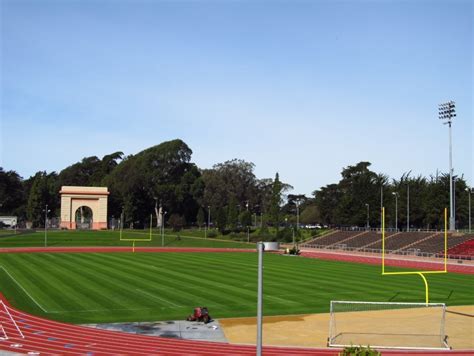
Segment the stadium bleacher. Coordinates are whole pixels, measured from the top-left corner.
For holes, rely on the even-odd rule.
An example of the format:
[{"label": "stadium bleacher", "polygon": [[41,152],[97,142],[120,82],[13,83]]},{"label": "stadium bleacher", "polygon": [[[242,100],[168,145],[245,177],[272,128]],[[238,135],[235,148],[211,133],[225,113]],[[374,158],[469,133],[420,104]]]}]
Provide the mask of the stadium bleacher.
[{"label": "stadium bleacher", "polygon": [[470,240],[464,242],[460,244],[448,249],[448,255],[472,256],[474,256],[474,235],[470,235]]},{"label": "stadium bleacher", "polygon": [[[444,252],[444,232],[433,232],[415,231],[413,232],[386,232],[385,237],[385,248],[387,252],[393,252],[397,253],[415,251],[418,253],[439,254]],[[364,231],[336,230],[332,232],[311,241],[306,245],[322,248],[328,248],[330,249],[341,248],[349,250],[368,250],[377,251],[382,249],[382,234],[378,231]],[[474,235],[464,234],[450,234],[448,236],[448,254],[452,256],[458,255],[471,256],[474,252]],[[463,246],[463,244],[470,241],[470,243]]]}]

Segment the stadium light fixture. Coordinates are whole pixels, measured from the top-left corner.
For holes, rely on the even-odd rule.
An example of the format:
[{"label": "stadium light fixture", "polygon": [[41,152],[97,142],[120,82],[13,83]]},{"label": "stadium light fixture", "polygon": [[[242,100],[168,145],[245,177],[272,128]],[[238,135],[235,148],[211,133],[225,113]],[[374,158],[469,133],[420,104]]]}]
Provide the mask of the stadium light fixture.
[{"label": "stadium light fixture", "polygon": [[449,128],[449,161],[450,197],[450,209],[449,228],[450,232],[455,230],[455,214],[453,206],[453,179],[452,156],[452,141],[451,128],[454,117],[456,117],[455,108],[455,101],[449,101],[439,105],[439,119],[444,120],[443,124],[447,124]]},{"label": "stadium light fixture", "polygon": [[466,187],[465,190],[466,191],[468,192],[468,208],[469,212],[468,221],[468,225],[469,233],[471,233],[471,200],[472,188],[470,187]]},{"label": "stadium light fixture", "polygon": [[395,211],[395,229],[397,233],[398,231],[398,193],[396,192],[392,192],[392,193],[395,197],[395,204],[396,202]]}]

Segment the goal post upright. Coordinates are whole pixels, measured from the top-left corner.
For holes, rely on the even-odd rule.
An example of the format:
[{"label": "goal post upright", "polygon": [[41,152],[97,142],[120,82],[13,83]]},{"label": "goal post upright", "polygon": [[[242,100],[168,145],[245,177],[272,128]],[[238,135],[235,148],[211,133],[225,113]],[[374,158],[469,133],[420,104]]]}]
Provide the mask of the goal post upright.
[{"label": "goal post upright", "polygon": [[436,271],[405,271],[389,272],[385,272],[385,209],[386,208],[382,207],[382,275],[419,275],[422,279],[424,283],[425,287],[425,303],[428,304],[429,302],[429,286],[425,274],[438,274],[447,273],[447,208],[444,209],[444,269]]},{"label": "goal post upright", "polygon": [[153,218],[153,214],[150,214],[150,219],[149,234],[148,238],[144,239],[139,239],[123,238],[123,215],[122,213],[121,224],[120,223],[119,240],[121,241],[125,241],[132,242],[132,252],[135,252],[135,243],[138,242],[145,242],[152,241],[152,230]]}]

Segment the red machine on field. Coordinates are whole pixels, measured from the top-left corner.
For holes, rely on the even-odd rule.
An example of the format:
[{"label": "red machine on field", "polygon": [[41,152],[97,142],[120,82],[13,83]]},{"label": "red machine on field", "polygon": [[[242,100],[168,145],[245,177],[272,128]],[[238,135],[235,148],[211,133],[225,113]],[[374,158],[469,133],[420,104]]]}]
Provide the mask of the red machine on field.
[{"label": "red machine on field", "polygon": [[209,314],[207,307],[197,307],[195,308],[194,309],[194,314],[189,315],[186,320],[189,321],[194,321],[203,322],[207,324],[211,321],[211,317]]}]

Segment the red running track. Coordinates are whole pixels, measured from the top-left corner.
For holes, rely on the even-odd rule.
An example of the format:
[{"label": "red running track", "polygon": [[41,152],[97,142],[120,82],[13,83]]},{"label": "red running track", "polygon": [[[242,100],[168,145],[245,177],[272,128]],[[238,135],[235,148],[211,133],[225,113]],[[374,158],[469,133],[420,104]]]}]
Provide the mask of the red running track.
[{"label": "red running track", "polygon": [[[0,350],[29,354],[54,355],[86,355],[90,356],[113,355],[253,355],[257,352],[254,346],[239,345],[224,343],[172,339],[142,335],[138,335],[91,328],[48,320],[25,313],[10,306],[1,293],[0,298],[4,304],[0,304]],[[0,249],[0,253],[32,252],[129,252],[131,248],[100,247],[87,248],[42,248]],[[286,347],[276,347],[264,346],[263,355],[336,355],[338,350],[328,349],[317,349]],[[253,250],[218,249],[150,248],[140,248],[135,251],[146,252],[195,252],[199,251],[214,252],[249,252]],[[397,355],[410,355],[414,354],[425,355],[440,354],[473,355],[472,351],[442,351],[438,352],[408,351],[385,351],[384,354]],[[24,337],[23,339],[12,321],[15,320]],[[307,257],[320,257],[313,254]],[[5,335],[9,336],[7,340],[3,339]]]},{"label": "red running track", "polygon": [[[99,246],[95,247],[31,247],[9,248],[0,248],[0,253],[102,253],[125,252],[132,252],[132,247],[106,247]],[[256,252],[256,249],[217,248],[190,248],[168,247],[135,247],[135,252]]]},{"label": "red running track", "polygon": [[[0,305],[0,320],[5,334],[0,333],[0,338],[6,334],[9,338],[5,340],[0,340],[0,350],[22,353],[41,355],[86,355],[91,356],[114,355],[255,355],[257,349],[253,346],[238,345],[225,343],[180,340],[95,329],[81,326],[57,322],[29,315],[9,306],[7,301],[0,294],[0,299],[4,301],[4,306]],[[338,350],[330,349],[317,349],[286,347],[272,347],[264,346],[263,355],[337,355]],[[440,354],[473,355],[471,351],[432,351],[428,352],[418,351],[385,351],[384,354],[409,356],[413,354],[424,355]],[[11,318],[13,318],[24,335],[23,339],[15,326]]]}]

